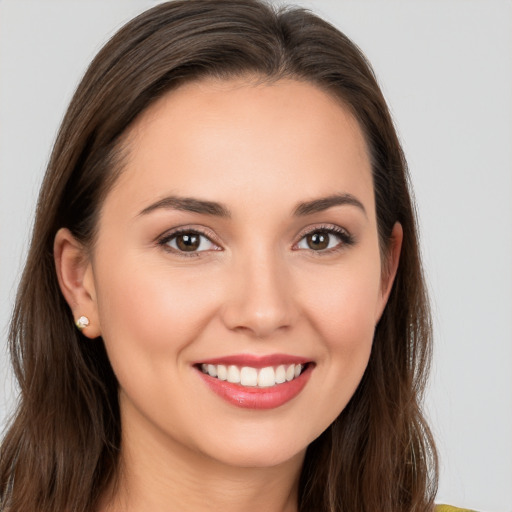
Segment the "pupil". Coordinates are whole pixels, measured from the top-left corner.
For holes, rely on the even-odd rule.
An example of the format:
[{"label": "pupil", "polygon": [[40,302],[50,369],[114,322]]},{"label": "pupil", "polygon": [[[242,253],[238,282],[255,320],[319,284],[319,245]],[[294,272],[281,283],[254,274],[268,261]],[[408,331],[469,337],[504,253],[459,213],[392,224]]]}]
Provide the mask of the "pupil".
[{"label": "pupil", "polygon": [[199,246],[199,236],[195,234],[182,234],[177,237],[177,245],[180,250],[185,251],[189,251],[188,252],[196,250]]},{"label": "pupil", "polygon": [[317,232],[312,234],[307,237],[308,246],[312,249],[319,250],[327,248],[329,243],[329,235],[325,233],[321,233]]}]

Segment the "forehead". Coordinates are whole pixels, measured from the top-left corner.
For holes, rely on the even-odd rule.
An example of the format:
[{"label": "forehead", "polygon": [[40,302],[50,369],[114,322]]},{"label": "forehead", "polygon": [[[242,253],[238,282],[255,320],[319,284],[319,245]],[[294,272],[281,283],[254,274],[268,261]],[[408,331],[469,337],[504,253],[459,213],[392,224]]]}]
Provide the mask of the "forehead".
[{"label": "forehead", "polygon": [[203,197],[229,203],[239,201],[242,207],[250,196],[270,201],[278,197],[282,204],[300,199],[337,192],[361,195],[368,199],[370,212],[373,207],[373,190],[370,161],[364,137],[357,121],[341,101],[310,83],[288,79],[264,83],[245,78],[229,80],[210,79],[189,83],[169,92],[148,108],[129,129],[126,138],[127,155],[126,164],[115,189],[123,189],[141,209],[145,202],[168,193]]}]

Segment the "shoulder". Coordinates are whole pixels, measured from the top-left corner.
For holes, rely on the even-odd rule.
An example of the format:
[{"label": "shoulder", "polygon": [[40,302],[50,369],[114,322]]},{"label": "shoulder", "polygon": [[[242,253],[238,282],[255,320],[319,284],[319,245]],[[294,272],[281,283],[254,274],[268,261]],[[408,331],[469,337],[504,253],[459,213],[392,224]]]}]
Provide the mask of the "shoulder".
[{"label": "shoulder", "polygon": [[437,505],[435,508],[435,512],[475,512],[468,509],[462,509],[448,505],[441,504],[443,505]]}]

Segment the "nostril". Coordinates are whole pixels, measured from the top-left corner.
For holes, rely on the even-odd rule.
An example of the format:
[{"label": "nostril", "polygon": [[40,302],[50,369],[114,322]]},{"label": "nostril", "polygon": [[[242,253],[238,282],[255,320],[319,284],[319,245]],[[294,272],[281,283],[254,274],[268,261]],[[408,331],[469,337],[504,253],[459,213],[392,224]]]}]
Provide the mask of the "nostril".
[{"label": "nostril", "polygon": [[285,332],[289,331],[293,324],[291,312],[286,308],[280,310],[266,311],[265,312],[252,310],[249,304],[236,305],[232,304],[226,311],[224,317],[224,323],[230,330],[253,337],[257,339],[264,339],[278,332]]}]

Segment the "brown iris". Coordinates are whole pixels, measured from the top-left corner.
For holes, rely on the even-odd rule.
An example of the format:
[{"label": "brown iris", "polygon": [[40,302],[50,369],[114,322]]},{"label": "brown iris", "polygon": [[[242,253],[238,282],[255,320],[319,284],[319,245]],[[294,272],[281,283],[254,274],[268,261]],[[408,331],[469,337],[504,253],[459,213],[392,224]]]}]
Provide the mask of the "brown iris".
[{"label": "brown iris", "polygon": [[306,241],[309,248],[313,250],[322,250],[327,248],[329,244],[329,234],[326,232],[314,232],[306,236]]},{"label": "brown iris", "polygon": [[200,235],[193,233],[183,233],[185,234],[180,234],[176,236],[176,244],[178,248],[182,251],[187,252],[191,252],[197,250],[200,244]]}]

